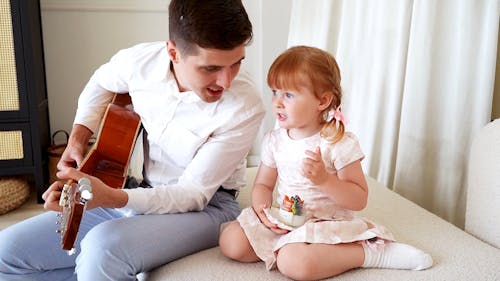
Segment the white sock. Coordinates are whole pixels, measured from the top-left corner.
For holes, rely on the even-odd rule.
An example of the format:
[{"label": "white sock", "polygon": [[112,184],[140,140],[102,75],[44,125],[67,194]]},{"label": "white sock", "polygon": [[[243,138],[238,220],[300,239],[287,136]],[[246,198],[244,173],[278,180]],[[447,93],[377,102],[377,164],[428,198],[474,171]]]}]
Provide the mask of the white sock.
[{"label": "white sock", "polygon": [[386,242],[383,248],[379,250],[372,249],[367,245],[367,241],[362,243],[365,255],[365,259],[362,267],[390,268],[395,269],[401,269],[422,270],[431,267],[433,263],[432,257],[428,254],[416,248],[406,244],[391,242]]}]

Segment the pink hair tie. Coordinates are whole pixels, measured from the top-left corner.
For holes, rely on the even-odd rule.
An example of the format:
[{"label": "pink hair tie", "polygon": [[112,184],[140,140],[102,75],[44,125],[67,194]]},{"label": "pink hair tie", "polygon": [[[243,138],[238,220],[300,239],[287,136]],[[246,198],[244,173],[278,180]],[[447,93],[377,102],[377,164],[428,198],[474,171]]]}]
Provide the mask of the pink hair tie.
[{"label": "pink hair tie", "polygon": [[332,121],[334,119],[345,124],[347,123],[347,119],[341,111],[340,108],[340,106],[339,106],[334,110],[335,109],[331,109],[328,113],[328,118],[325,120],[328,122]]}]

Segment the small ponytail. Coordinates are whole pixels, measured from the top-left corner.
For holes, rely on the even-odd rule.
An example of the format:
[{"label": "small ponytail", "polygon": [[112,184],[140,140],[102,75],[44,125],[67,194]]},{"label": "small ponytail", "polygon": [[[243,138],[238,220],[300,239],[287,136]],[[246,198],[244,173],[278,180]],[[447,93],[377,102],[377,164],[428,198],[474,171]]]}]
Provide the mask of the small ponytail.
[{"label": "small ponytail", "polygon": [[345,124],[347,123],[347,119],[341,111],[340,105],[334,109],[332,108],[329,110],[323,112],[323,117],[325,124],[324,124],[320,134],[328,141],[332,143],[335,143],[339,141],[343,138],[345,130]]}]

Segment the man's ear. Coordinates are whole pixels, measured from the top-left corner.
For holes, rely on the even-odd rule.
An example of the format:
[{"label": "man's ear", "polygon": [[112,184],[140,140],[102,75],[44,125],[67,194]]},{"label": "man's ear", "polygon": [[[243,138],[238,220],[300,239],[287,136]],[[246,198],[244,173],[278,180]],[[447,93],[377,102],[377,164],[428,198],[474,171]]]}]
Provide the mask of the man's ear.
[{"label": "man's ear", "polygon": [[169,57],[172,62],[177,63],[179,60],[179,53],[176,47],[176,45],[174,41],[170,40],[169,39],[166,43]]},{"label": "man's ear", "polygon": [[320,94],[320,99],[319,97],[320,102],[319,107],[318,107],[320,111],[322,111],[330,107],[331,104],[333,99],[333,93],[330,91],[326,91],[328,92],[322,92],[324,93]]}]

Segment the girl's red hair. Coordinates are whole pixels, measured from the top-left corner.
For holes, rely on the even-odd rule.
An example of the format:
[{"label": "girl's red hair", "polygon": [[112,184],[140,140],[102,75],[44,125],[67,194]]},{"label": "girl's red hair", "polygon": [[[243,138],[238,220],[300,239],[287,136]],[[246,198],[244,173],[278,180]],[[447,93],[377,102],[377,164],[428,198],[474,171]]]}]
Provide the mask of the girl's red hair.
[{"label": "girl's red hair", "polygon": [[[332,103],[322,112],[323,116],[327,116],[329,111],[337,109],[341,105],[342,91],[340,84],[341,78],[339,67],[335,59],[332,55],[325,51],[315,47],[303,46],[296,46],[288,49],[284,52],[274,61],[269,70],[267,77],[267,82],[270,88],[277,89],[298,90],[302,87],[307,86],[312,90],[316,97],[320,98],[324,93],[333,95]],[[338,141],[343,137],[345,129],[344,123],[333,119],[329,121],[325,121],[320,135],[333,143]]]}]

